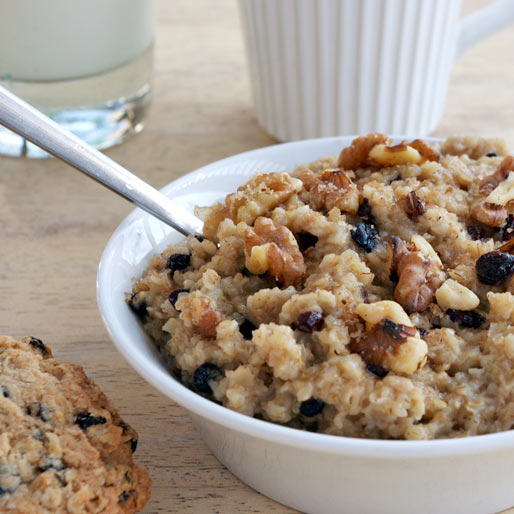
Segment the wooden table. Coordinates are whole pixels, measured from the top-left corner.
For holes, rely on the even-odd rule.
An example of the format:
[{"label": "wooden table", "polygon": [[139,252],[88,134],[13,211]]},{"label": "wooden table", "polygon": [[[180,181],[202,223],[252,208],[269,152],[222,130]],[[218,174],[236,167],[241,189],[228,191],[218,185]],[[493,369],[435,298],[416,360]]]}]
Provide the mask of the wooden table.
[{"label": "wooden table", "polygon": [[[152,496],[144,512],[215,513],[284,513],[292,511],[250,490],[221,465],[203,444],[184,410],[152,388],[127,365],[110,342],[97,310],[95,295],[96,268],[103,249],[111,233],[132,209],[131,205],[56,160],[27,160],[0,157],[0,280],[2,295],[0,314],[0,332],[17,337],[34,334],[49,344],[57,357],[81,364],[120,409],[126,420],[138,430],[141,442],[135,457],[151,474],[153,481]],[[144,132],[106,153],[159,188],[185,173],[217,159],[275,142],[257,125],[251,101],[235,0],[176,0],[160,4],[155,63],[155,91],[153,107]],[[445,115],[435,135],[467,134],[504,136],[514,149],[514,67],[512,63],[514,32],[512,26],[475,47],[458,62],[452,74]],[[464,0],[466,12],[483,4],[485,0]]]}]

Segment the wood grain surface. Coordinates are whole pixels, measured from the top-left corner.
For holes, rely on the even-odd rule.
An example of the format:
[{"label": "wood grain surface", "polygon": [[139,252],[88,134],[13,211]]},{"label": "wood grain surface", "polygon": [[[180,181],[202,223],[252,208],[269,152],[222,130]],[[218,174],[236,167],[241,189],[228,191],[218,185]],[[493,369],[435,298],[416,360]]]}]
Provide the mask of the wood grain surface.
[{"label": "wood grain surface", "polygon": [[[223,467],[203,444],[184,410],[152,388],[129,367],[113,347],[103,326],[96,306],[95,291],[96,269],[103,249],[111,233],[132,209],[131,205],[65,165],[55,160],[31,160],[0,157],[0,277],[2,304],[0,311],[0,332],[17,337],[33,335],[41,338],[52,347],[57,358],[79,363],[118,406],[126,420],[139,431],[140,443],[135,459],[151,473],[153,481],[152,495],[144,513],[282,513],[293,512],[248,488]],[[252,107],[236,4],[235,0],[175,0],[160,3],[155,60],[155,83],[153,107],[143,132],[118,147],[108,150],[107,154],[157,187],[214,160],[276,142],[257,125]],[[444,118],[434,135],[462,134],[504,136],[514,149],[514,29],[511,27],[480,43],[461,58],[453,70]],[[487,2],[481,0],[464,0],[464,11],[469,12]]]}]

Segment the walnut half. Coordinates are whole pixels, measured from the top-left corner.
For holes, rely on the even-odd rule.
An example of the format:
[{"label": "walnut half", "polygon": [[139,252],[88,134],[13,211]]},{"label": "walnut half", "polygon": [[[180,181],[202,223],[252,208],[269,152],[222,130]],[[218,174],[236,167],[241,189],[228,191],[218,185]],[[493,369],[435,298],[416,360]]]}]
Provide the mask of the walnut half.
[{"label": "walnut half", "polygon": [[260,217],[255,220],[254,227],[246,229],[244,239],[246,266],[249,271],[254,274],[261,274],[268,272],[279,282],[284,286],[295,285],[301,280],[306,270],[304,260],[295,237],[290,230],[283,226],[276,226],[271,219]]},{"label": "walnut half", "polygon": [[439,257],[427,241],[418,235],[409,245],[395,237],[389,244],[388,253],[391,275],[398,278],[398,282],[395,288],[394,295],[395,300],[409,313],[425,311],[434,300],[435,292],[443,282],[445,277]]}]

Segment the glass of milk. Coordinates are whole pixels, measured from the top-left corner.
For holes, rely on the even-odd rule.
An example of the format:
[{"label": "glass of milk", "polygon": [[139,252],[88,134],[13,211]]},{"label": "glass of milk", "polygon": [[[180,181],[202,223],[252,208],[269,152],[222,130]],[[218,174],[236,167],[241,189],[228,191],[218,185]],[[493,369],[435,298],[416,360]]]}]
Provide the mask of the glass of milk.
[{"label": "glass of milk", "polygon": [[[151,75],[156,6],[156,0],[0,0],[0,84],[48,115],[58,123],[97,148],[104,149],[121,142],[130,135],[141,131],[151,96]],[[0,127],[0,154],[15,156],[44,157],[46,153],[12,132]]]}]

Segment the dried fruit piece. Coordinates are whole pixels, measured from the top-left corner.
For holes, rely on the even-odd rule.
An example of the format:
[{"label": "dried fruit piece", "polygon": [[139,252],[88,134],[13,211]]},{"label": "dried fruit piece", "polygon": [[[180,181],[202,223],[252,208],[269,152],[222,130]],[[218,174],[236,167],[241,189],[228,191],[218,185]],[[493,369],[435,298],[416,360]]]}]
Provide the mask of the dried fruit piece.
[{"label": "dried fruit piece", "polygon": [[245,231],[244,238],[246,267],[254,274],[261,274],[268,272],[284,286],[294,285],[300,282],[306,270],[304,259],[297,242],[291,231],[284,226],[277,226],[268,218],[258,217],[253,228],[249,228]]},{"label": "dried fruit piece", "polygon": [[308,311],[301,314],[298,318],[295,324],[297,329],[301,331],[306,333],[310,333],[321,330],[323,325],[324,317],[323,313],[318,312],[314,311]]},{"label": "dried fruit piece", "polygon": [[252,339],[253,333],[253,332],[256,328],[256,326],[250,321],[246,319],[240,324],[239,329],[240,333],[242,334],[244,339],[248,340]]},{"label": "dried fruit piece", "polygon": [[373,216],[371,207],[367,198],[364,198],[360,205],[357,213],[363,222],[372,225],[377,225],[374,216]]},{"label": "dried fruit piece", "polygon": [[193,378],[193,382],[195,387],[198,392],[205,394],[212,394],[211,382],[215,381],[222,377],[223,373],[221,369],[217,366],[211,363],[204,363],[195,370]]},{"label": "dried fruit piece", "polygon": [[318,237],[314,235],[307,232],[301,232],[297,234],[296,235],[297,239],[300,250],[303,252],[309,248],[315,246],[315,245],[318,241]]},{"label": "dried fruit piece", "polygon": [[490,235],[486,235],[488,234],[484,228],[471,225],[468,225],[466,228],[468,234],[473,241],[481,240],[486,239],[491,237]]},{"label": "dried fruit piece", "polygon": [[504,224],[501,229],[501,233],[502,241],[509,241],[513,239],[514,237],[514,215],[510,214],[509,214]]},{"label": "dried fruit piece", "polygon": [[459,323],[460,326],[467,328],[472,328],[479,329],[486,320],[486,318],[475,311],[465,311],[452,309],[448,309],[446,312],[452,322]]},{"label": "dried fruit piece", "polygon": [[372,373],[379,378],[384,378],[388,373],[388,371],[386,370],[381,366],[377,364],[370,363],[366,363],[366,368],[368,371]]},{"label": "dried fruit piece", "polygon": [[178,311],[178,309],[176,309],[175,305],[178,300],[179,295],[182,293],[189,293],[188,289],[179,288],[174,290],[169,294],[169,295],[168,299],[172,306]]},{"label": "dried fruit piece", "polygon": [[320,413],[323,409],[326,404],[322,401],[314,398],[311,398],[302,402],[300,405],[300,410],[301,414],[307,417],[312,417]]},{"label": "dried fruit piece", "polygon": [[350,146],[343,149],[340,154],[338,160],[338,168],[345,170],[354,170],[375,164],[369,160],[369,154],[372,148],[377,145],[386,143],[388,139],[386,135],[379,133],[373,133],[366,136],[361,136],[353,140]]},{"label": "dried fruit piece", "polygon": [[76,415],[75,423],[83,430],[85,430],[91,426],[102,424],[106,424],[106,418],[101,416],[96,417],[86,412],[81,412]]},{"label": "dried fruit piece", "polygon": [[144,323],[148,321],[149,315],[147,309],[147,305],[145,297],[145,291],[141,291],[133,294],[130,298],[128,302],[129,307],[133,310],[137,317]]},{"label": "dried fruit piece", "polygon": [[353,214],[357,212],[359,205],[359,192],[356,186],[342,170],[324,171],[321,176],[306,168],[300,173],[300,177],[306,190],[310,193],[312,199],[318,208],[324,208],[328,211],[335,207],[339,208],[343,212]]},{"label": "dried fruit piece", "polygon": [[484,284],[497,286],[503,284],[511,277],[514,272],[514,256],[510,254],[496,250],[487,253],[480,256],[476,263],[476,272],[479,280]]},{"label": "dried fruit piece", "polygon": [[416,218],[422,215],[426,212],[425,204],[418,196],[415,191],[412,191],[400,199],[400,206],[410,218]]},{"label": "dried fruit piece", "polygon": [[189,254],[184,254],[178,253],[176,254],[172,254],[167,260],[165,267],[172,273],[177,270],[183,270],[190,265],[191,255]]},{"label": "dried fruit piece", "polygon": [[378,232],[374,225],[366,223],[360,223],[356,225],[355,229],[351,230],[351,236],[354,241],[362,248],[368,253],[372,251],[378,243],[379,237]]},{"label": "dried fruit piece", "polygon": [[1,384],[0,388],[2,392],[3,397],[8,398],[9,396],[9,391],[7,387],[8,386],[2,385]]},{"label": "dried fruit piece", "polygon": [[42,341],[42,340],[31,336],[23,341],[28,340],[28,342],[32,347],[40,352],[43,357],[50,357],[52,356],[51,352]]}]

